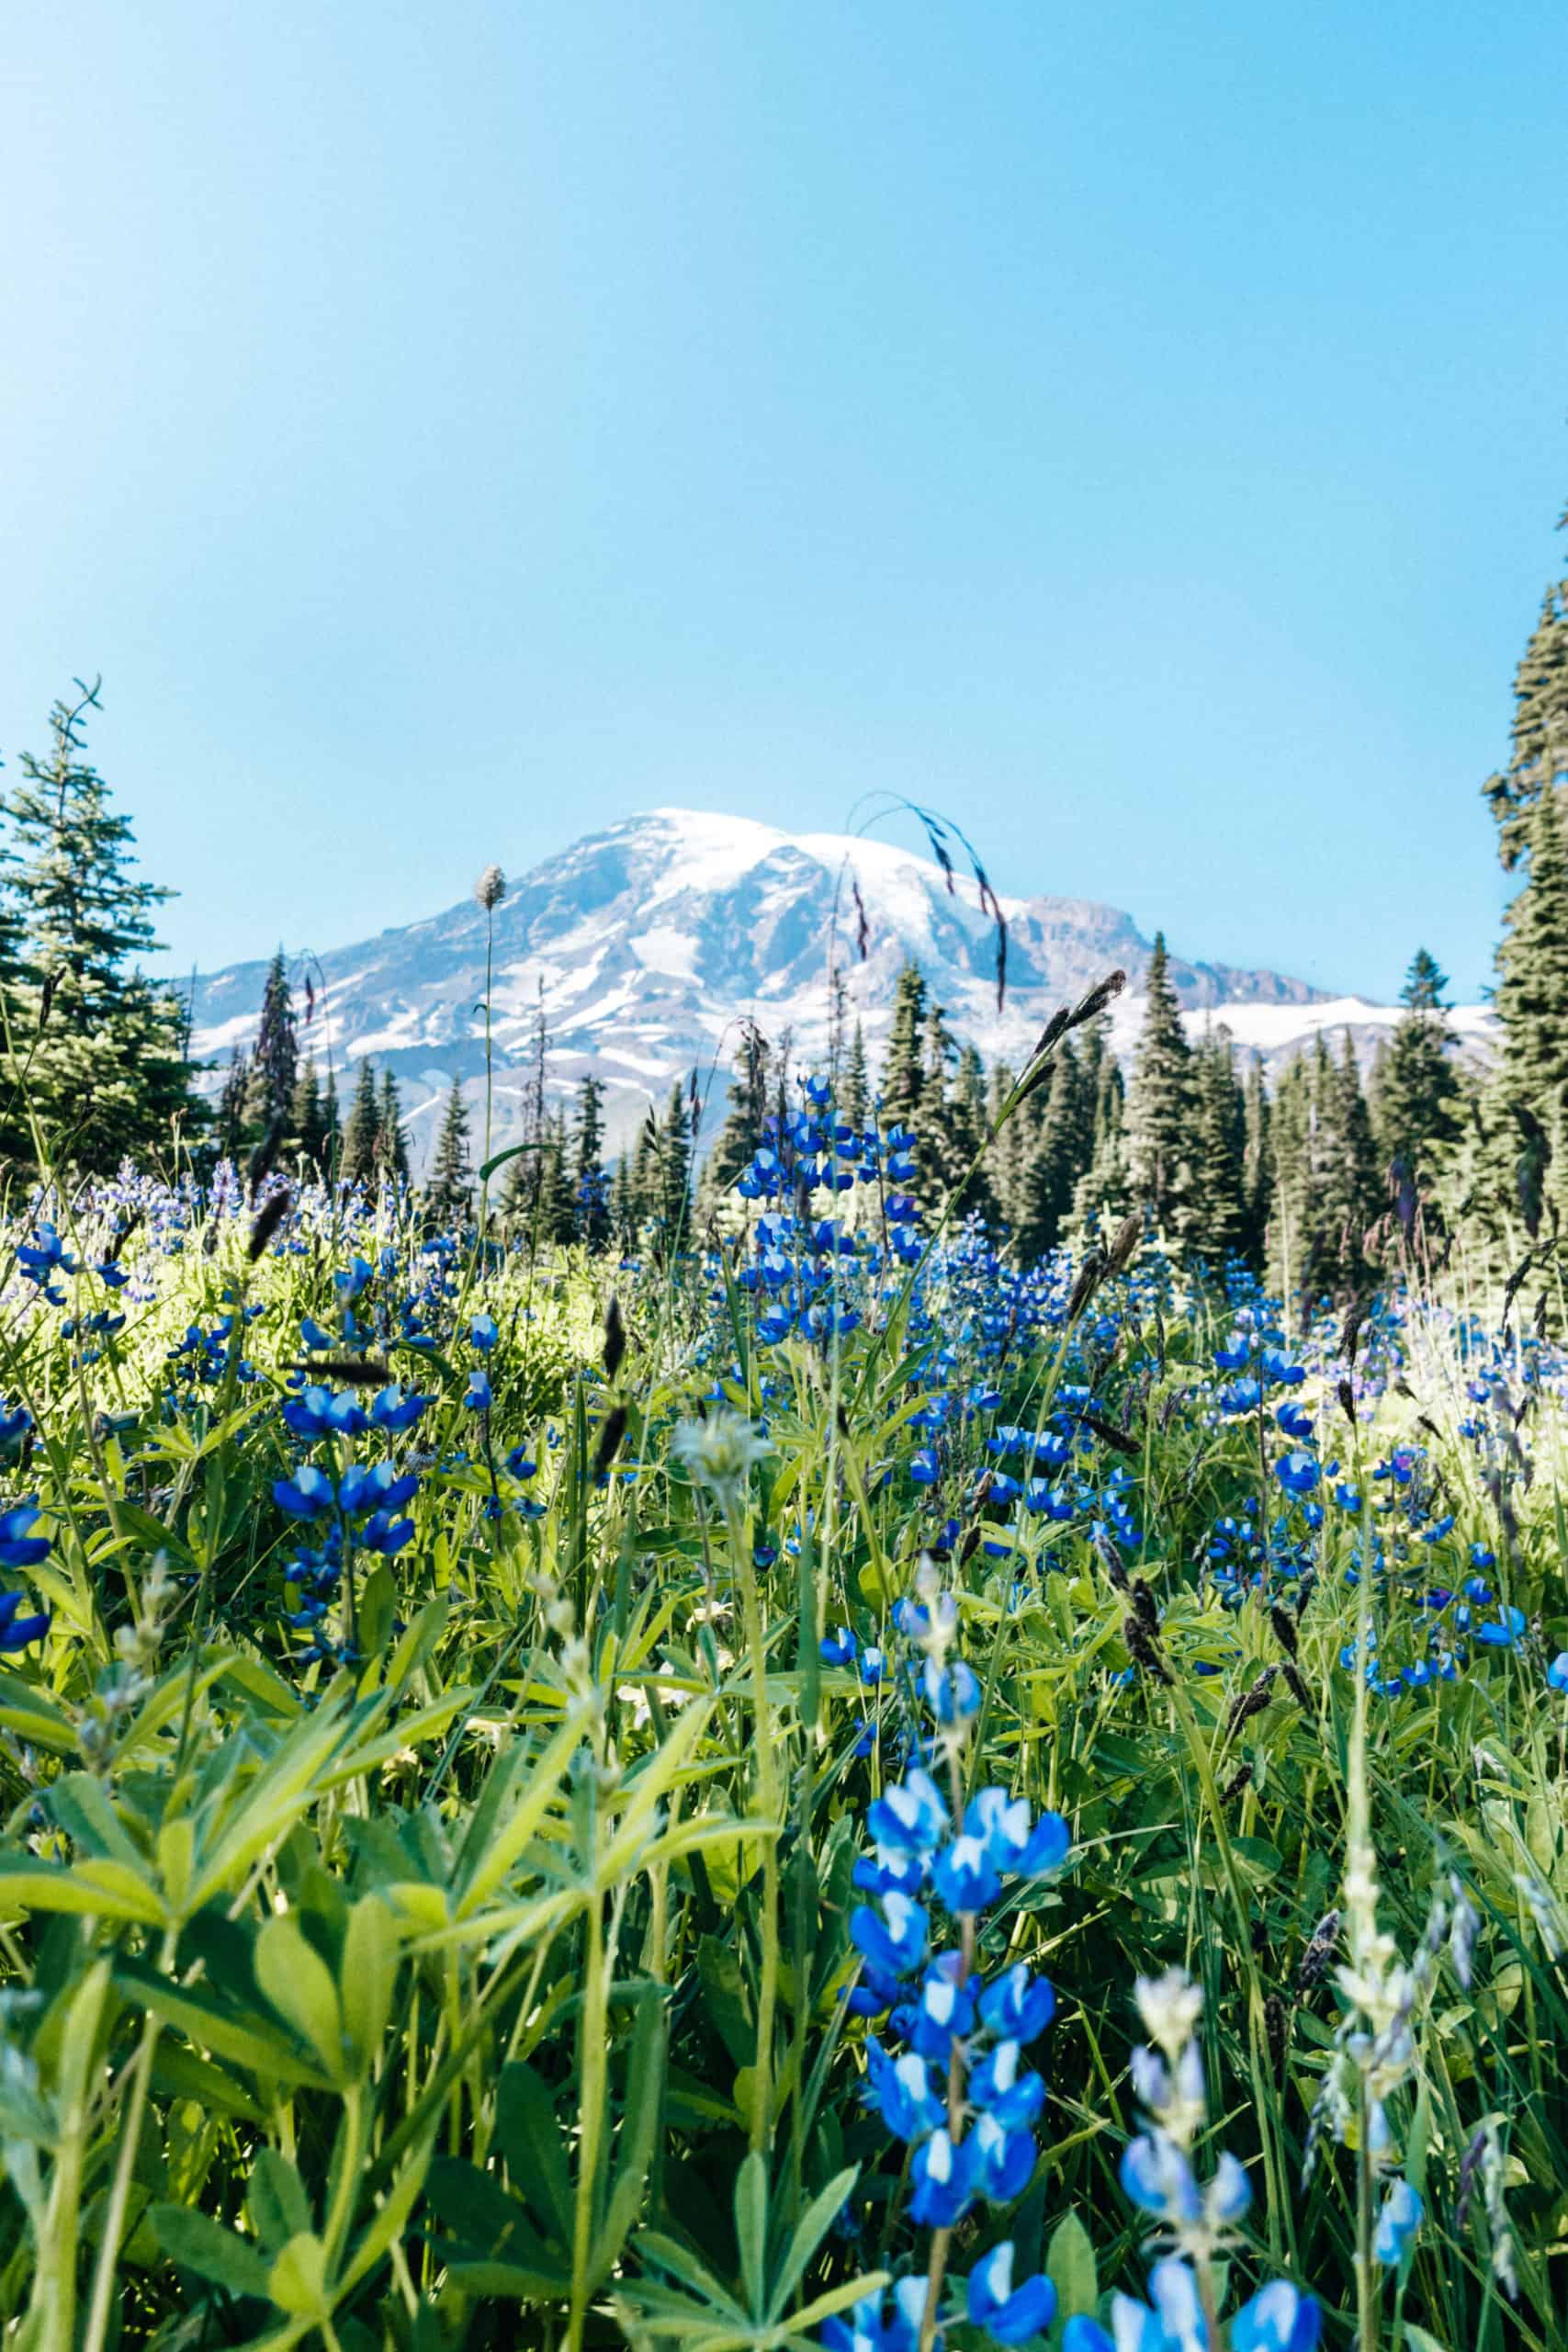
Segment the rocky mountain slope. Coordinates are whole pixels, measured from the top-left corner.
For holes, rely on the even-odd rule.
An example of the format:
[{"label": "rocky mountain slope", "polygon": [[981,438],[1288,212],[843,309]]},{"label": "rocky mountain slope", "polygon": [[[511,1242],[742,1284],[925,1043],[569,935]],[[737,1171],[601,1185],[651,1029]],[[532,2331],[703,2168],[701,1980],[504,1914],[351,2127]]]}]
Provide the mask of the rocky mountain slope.
[{"label": "rocky mountain slope", "polygon": [[[828,1036],[830,967],[841,972],[849,1021],[862,1020],[874,1070],[886,1037],[896,977],[907,956],[918,959],[955,1034],[991,1057],[1021,1061],[1051,1012],[1118,964],[1131,976],[1112,1024],[1118,1050],[1129,1055],[1143,1012],[1140,985],[1151,948],[1124,912],[1089,900],[1001,894],[1009,934],[1006,1005],[996,1009],[995,932],[972,879],[948,880],[934,861],[875,838],[793,833],[750,820],[663,808],[598,831],[513,879],[495,914],[493,1148],[509,1141],[521,1116],[540,1012],[548,1027],[548,1089],[558,1099],[592,1069],[606,1085],[610,1142],[617,1146],[679,1078],[723,1090],[746,1012],[775,1041],[787,1030],[801,1065],[821,1058]],[[485,915],[474,901],[333,953],[310,972],[315,1006],[305,1021],[305,971],[296,975],[303,1042],[322,1068],[332,1059],[345,1096],[361,1056],[397,1073],[416,1163],[427,1153],[442,1099],[457,1073],[483,1121]],[[1172,957],[1171,975],[1194,1031],[1212,1018],[1274,1064],[1320,1028],[1350,1029],[1364,1054],[1398,1012],[1276,974]],[[232,1050],[254,1036],[266,966],[239,964],[196,982],[193,1044],[218,1082]],[[1477,1008],[1452,1016],[1467,1041],[1483,1037],[1488,1016]]]}]

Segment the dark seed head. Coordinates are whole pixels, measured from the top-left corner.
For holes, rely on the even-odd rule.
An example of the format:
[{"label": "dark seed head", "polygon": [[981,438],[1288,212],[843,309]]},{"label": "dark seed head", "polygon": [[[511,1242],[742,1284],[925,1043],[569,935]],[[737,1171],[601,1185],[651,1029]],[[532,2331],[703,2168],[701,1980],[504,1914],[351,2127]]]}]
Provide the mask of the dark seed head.
[{"label": "dark seed head", "polygon": [[626,1336],[617,1296],[612,1294],[605,1311],[603,1360],[606,1376],[613,1381],[626,1354]]},{"label": "dark seed head", "polygon": [[292,1194],[286,1185],[269,1197],[254,1218],[247,1246],[247,1255],[251,1262],[255,1262],[265,1251],[272,1237],[288,1215],[292,1203]]}]

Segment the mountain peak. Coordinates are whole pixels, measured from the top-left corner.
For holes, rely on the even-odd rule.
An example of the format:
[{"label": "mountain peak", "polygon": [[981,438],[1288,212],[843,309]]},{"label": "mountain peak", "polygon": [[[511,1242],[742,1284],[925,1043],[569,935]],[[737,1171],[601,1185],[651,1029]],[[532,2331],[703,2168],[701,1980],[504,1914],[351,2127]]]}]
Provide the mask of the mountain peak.
[{"label": "mountain peak", "polygon": [[[694,1069],[703,1091],[725,1080],[747,1014],[775,1042],[788,1031],[797,1061],[823,1057],[828,1044],[830,966],[842,978],[849,1022],[861,1021],[874,1065],[886,1035],[897,971],[908,956],[919,962],[956,1036],[1018,1066],[1054,1010],[1120,965],[1133,982],[1112,1018],[1112,1043],[1125,1055],[1136,1035],[1150,945],[1123,911],[1091,901],[1048,896],[1001,896],[1009,933],[1007,996],[996,1006],[996,933],[961,858],[951,878],[931,856],[868,834],[796,833],[750,817],[663,806],[585,836],[513,880],[494,916],[492,1148],[503,1148],[521,1119],[542,1014],[548,1032],[547,1086],[559,1099],[592,1070],[604,1082],[613,1145]],[[301,1045],[345,1079],[366,1055],[398,1075],[417,1159],[453,1076],[483,1105],[486,916],[468,899],[438,915],[330,954]],[[1170,978],[1195,1026],[1211,1016],[1276,1060],[1318,1027],[1348,1025],[1363,1043],[1397,1016],[1356,998],[1332,998],[1295,978],[1171,956]],[[217,1063],[254,1036],[266,966],[258,960],[197,980],[194,1006],[194,1051]],[[1454,1025],[1478,1029],[1485,1016],[1458,1014]]]}]

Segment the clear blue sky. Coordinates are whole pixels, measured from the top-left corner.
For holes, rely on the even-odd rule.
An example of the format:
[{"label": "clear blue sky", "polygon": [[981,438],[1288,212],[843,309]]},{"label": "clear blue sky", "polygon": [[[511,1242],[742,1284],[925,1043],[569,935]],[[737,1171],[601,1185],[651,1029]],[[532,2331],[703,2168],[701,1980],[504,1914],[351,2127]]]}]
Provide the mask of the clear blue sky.
[{"label": "clear blue sky", "polygon": [[958,813],[1005,885],[1109,899],[1187,949],[1387,995],[1424,939],[1472,997],[1486,980],[1502,893],[1477,786],[1505,750],[1512,667],[1563,546],[1551,529],[1568,487],[1562,126],[1568,20],[1559,0],[1322,0],[1319,6],[771,0],[253,0],[39,1],[7,13],[0,198],[0,749],[10,764],[73,672],[106,675],[95,753],[137,822],[148,872],[181,890],[164,922],[178,965],[346,941],[449,904],[491,856],[518,870],[598,822],[668,802],[834,828],[867,787],[900,789]]}]

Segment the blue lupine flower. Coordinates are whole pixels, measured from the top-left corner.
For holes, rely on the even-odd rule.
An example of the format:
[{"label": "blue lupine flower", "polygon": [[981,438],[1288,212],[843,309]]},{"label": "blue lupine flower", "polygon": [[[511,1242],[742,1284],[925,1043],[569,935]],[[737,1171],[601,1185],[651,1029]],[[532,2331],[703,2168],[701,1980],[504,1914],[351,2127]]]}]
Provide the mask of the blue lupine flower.
[{"label": "blue lupine flower", "polygon": [[973,2066],[968,2090],[973,2103],[991,2115],[1005,2130],[1012,2131],[1026,2129],[1037,2120],[1044,2101],[1044,2084],[1038,2073],[1020,2070],[1021,2050],[1017,2041],[1008,2040],[998,2043]]},{"label": "blue lupine flower", "polygon": [[1502,1612],[1500,1622],[1482,1623],[1474,1628],[1476,1638],[1483,1643],[1494,1646],[1513,1648],[1517,1646],[1527,1629],[1527,1621],[1523,1611],[1509,1607]]},{"label": "blue lupine flower", "polygon": [[824,1663],[836,1667],[847,1667],[854,1661],[857,1646],[854,1634],[850,1628],[840,1625],[832,1635],[823,1637],[819,1644],[819,1654]]},{"label": "blue lupine flower", "polygon": [[928,1773],[917,1767],[908,1771],[902,1782],[890,1785],[880,1798],[872,1802],[867,1811],[867,1825],[878,1849],[886,1847],[929,1854],[947,1836],[949,1815],[940,1792]]},{"label": "blue lupine flower", "polygon": [[527,1446],[519,1445],[510,1449],[505,1457],[504,1465],[509,1476],[525,1484],[536,1475],[536,1460]]},{"label": "blue lupine flower", "polygon": [[338,1343],[333,1335],[310,1317],[302,1317],[300,1325],[301,1336],[307,1348],[311,1351],[333,1350]]},{"label": "blue lupine flower", "polygon": [[1423,2199],[1403,2176],[1396,2176],[1390,2185],[1377,2220],[1373,2248],[1376,2260],[1390,2267],[1398,2264],[1424,2216]]},{"label": "blue lupine flower", "polygon": [[307,1385],[297,1397],[283,1404],[282,1419],[295,1434],[310,1441],[334,1434],[352,1435],[363,1432],[368,1426],[368,1417],[351,1390],[335,1395],[325,1386]]},{"label": "blue lupine flower", "polygon": [[1053,2019],[1056,2007],[1054,1988],[1046,1978],[1032,1976],[1023,1962],[1017,1962],[986,1985],[979,1997],[978,2007],[982,2022],[990,2032],[1026,2044],[1034,2040]]},{"label": "blue lupine flower", "polygon": [[1028,2131],[1009,2131],[992,2116],[981,2112],[964,2145],[973,2150],[974,2182],[980,2194],[992,2203],[1010,2203],[1021,2193],[1032,2173],[1036,2156],[1035,2143]]},{"label": "blue lupine flower", "polygon": [[865,1683],[874,1687],[880,1683],[886,1669],[886,1654],[880,1645],[868,1645],[862,1655],[860,1670],[862,1679]]},{"label": "blue lupine flower", "polygon": [[495,1348],[499,1340],[499,1329],[493,1317],[486,1312],[472,1318],[469,1333],[470,1343],[480,1352],[488,1353]]},{"label": "blue lupine flower", "polygon": [[1119,2177],[1124,2193],[1134,2205],[1173,2226],[1196,2222],[1202,2213],[1202,2199],[1193,2170],[1182,2149],[1164,2132],[1153,2131],[1131,2139],[1122,2152]]},{"label": "blue lupine flower", "polygon": [[911,1478],[918,1485],[934,1485],[940,1480],[941,1465],[935,1452],[929,1448],[922,1448],[912,1456],[908,1466]]},{"label": "blue lupine flower", "polygon": [[955,1981],[956,1954],[943,1954],[925,1973],[917,2000],[901,2009],[894,2020],[920,2056],[946,2064],[954,2040],[963,2041],[974,2028],[975,2000],[971,1986]]},{"label": "blue lupine flower", "polygon": [[1321,2332],[1322,2313],[1315,2298],[1303,2293],[1291,2281],[1280,2279],[1262,2287],[1236,2313],[1230,2325],[1230,2352],[1314,2352]]},{"label": "blue lupine flower", "polygon": [[1546,1678],[1549,1686],[1559,1690],[1568,1690],[1568,1650],[1558,1654],[1548,1668]]},{"label": "blue lupine flower", "polygon": [[478,1412],[487,1412],[491,1408],[492,1396],[489,1374],[481,1368],[476,1368],[469,1375],[468,1385],[462,1401],[466,1408]]},{"label": "blue lupine flower", "polygon": [[305,1520],[313,1520],[334,1506],[335,1497],[332,1482],[322,1471],[313,1465],[307,1464],[300,1468],[295,1478],[275,1482],[273,1489],[275,1499],[289,1516]]},{"label": "blue lupine flower", "polygon": [[859,1856],[852,1866],[852,1882],[857,1890],[879,1896],[896,1892],[912,1899],[918,1896],[926,1879],[926,1864],[923,1856],[904,1849],[876,1848],[874,1857]]},{"label": "blue lupine flower", "polygon": [[914,2185],[909,2211],[918,2225],[951,2229],[974,2203],[977,2132],[955,2144],[945,2127],[939,2128],[917,2148],[910,2166]]},{"label": "blue lupine flower", "polygon": [[1007,2239],[991,2250],[970,2274],[966,2290],[966,2309],[971,2323],[984,2329],[996,2343],[1005,2346],[1020,2346],[1048,2328],[1054,2319],[1057,2301],[1055,2287],[1047,2278],[1038,2273],[1015,2289],[1012,2282],[1015,2258],[1013,2243]]},{"label": "blue lupine flower", "polygon": [[880,2112],[893,2137],[912,2143],[942,2127],[946,2119],[945,2099],[933,2088],[929,2064],[913,2051],[892,2059],[874,2036],[866,2041],[867,2081],[863,2096],[864,2105]]},{"label": "blue lupine flower", "polygon": [[1319,1465],[1310,1454],[1296,1449],[1276,1462],[1276,1477],[1291,1494],[1303,1496],[1311,1493],[1318,1486],[1320,1476]]},{"label": "blue lupine flower", "polygon": [[1313,1417],[1302,1408],[1291,1402],[1286,1402],[1278,1408],[1275,1416],[1276,1424],[1285,1435],[1294,1440],[1306,1440],[1312,1436],[1314,1426]]},{"label": "blue lupine flower", "polygon": [[418,1477],[412,1473],[399,1474],[389,1461],[370,1465],[353,1465],[344,1472],[338,1487],[338,1507],[351,1517],[376,1509],[393,1510],[411,1499],[418,1489]]},{"label": "blue lupine flower", "polygon": [[358,1297],[373,1278],[371,1267],[362,1256],[354,1255],[347,1269],[334,1272],[333,1281],[334,1288],[346,1302]]},{"label": "blue lupine flower", "polygon": [[996,1902],[1001,1892],[1001,1880],[985,1842],[964,1832],[938,1852],[931,1868],[931,1881],[948,1909],[955,1913],[976,1913]]},{"label": "blue lupine flower", "polygon": [[378,1392],[369,1408],[371,1422],[390,1434],[401,1433],[411,1428],[434,1401],[434,1397],[415,1392],[405,1396],[400,1385],[393,1384]]},{"label": "blue lupine flower", "polygon": [[51,1540],[30,1533],[42,1516],[36,1496],[31,1497],[0,1515],[0,1566],[11,1568],[32,1567],[47,1558]]},{"label": "blue lupine flower", "polygon": [[363,1541],[368,1549],[389,1557],[400,1552],[412,1540],[415,1532],[413,1522],[406,1518],[394,1521],[389,1510],[383,1510],[374,1512],[363,1530]]},{"label": "blue lupine flower", "polygon": [[883,1898],[883,1917],[865,1905],[856,1906],[850,1918],[850,1939],[871,1967],[884,1976],[897,1980],[923,1965],[929,1946],[929,1922],[922,1907],[908,1897],[891,1892]]},{"label": "blue lupine flower", "polygon": [[958,1658],[941,1666],[935,1658],[927,1657],[922,1670],[925,1697],[939,1723],[947,1726],[966,1720],[979,1713],[983,1694],[977,1679],[965,1661]]},{"label": "blue lupine flower", "polygon": [[10,1654],[23,1649],[47,1634],[51,1622],[50,1613],[18,1614],[25,1597],[19,1593],[0,1593],[0,1652]]},{"label": "blue lupine flower", "polygon": [[22,1438],[32,1426],[32,1417],[25,1406],[9,1408],[0,1402],[0,1446],[8,1446]]}]

